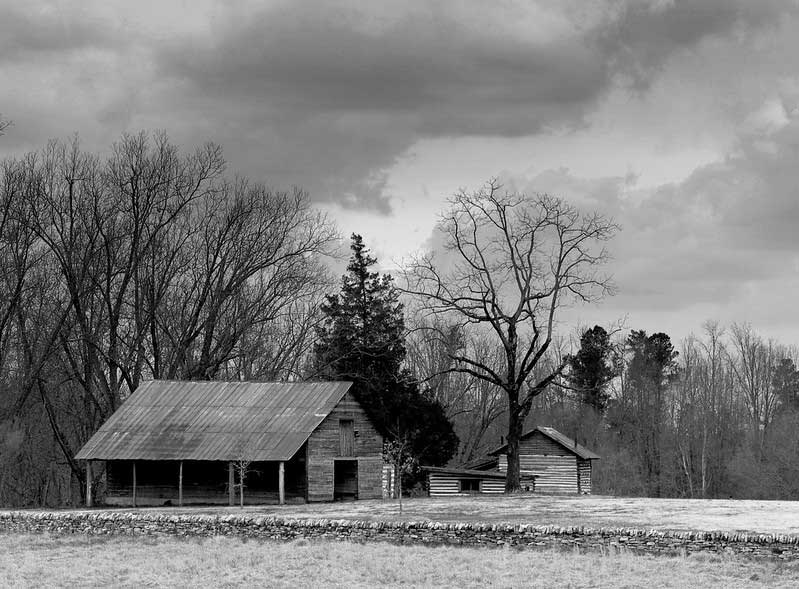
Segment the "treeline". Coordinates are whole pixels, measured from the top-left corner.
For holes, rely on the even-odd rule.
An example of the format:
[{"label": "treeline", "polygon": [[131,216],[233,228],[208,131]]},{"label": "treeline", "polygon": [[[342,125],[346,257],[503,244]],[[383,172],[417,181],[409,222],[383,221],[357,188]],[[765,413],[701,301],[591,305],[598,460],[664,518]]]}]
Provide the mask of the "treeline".
[{"label": "treeline", "polygon": [[144,379],[249,379],[278,380],[301,377],[314,339],[322,297],[334,286],[322,258],[338,246],[338,233],[324,215],[312,209],[303,191],[274,191],[241,178],[227,178],[220,148],[211,144],[184,154],[163,135],[125,135],[104,159],[82,150],[78,142],[51,142],[44,150],[0,163],[0,505],[66,505],[78,503],[85,470],[73,458],[78,449]]},{"label": "treeline", "polygon": [[[621,495],[708,498],[795,499],[799,494],[799,376],[796,365],[797,350],[763,338],[745,323],[724,327],[709,321],[700,334],[675,344],[666,333],[649,334],[637,330],[608,334],[601,326],[585,331],[568,360],[561,381],[536,398],[526,426],[551,425],[603,456],[594,466],[594,492]],[[461,441],[458,457],[460,464],[469,464],[500,444],[506,431],[506,412],[501,391],[465,374],[448,375],[440,370],[449,356],[440,348],[437,353],[419,341],[414,364],[421,373],[433,375],[434,389],[452,417]],[[480,338],[470,342],[454,327],[450,344],[482,347],[484,356],[501,362],[501,354]],[[550,355],[549,364],[558,364],[568,351],[564,344]]]},{"label": "treeline", "polygon": [[702,334],[675,345],[665,333],[585,331],[573,345],[555,335],[559,308],[568,302],[598,300],[613,287],[600,268],[607,258],[603,245],[619,228],[598,214],[583,215],[559,198],[505,194],[496,180],[472,194],[459,193],[439,225],[454,262],[425,255],[401,270],[401,282],[373,270],[376,262],[358,234],[352,236],[350,263],[343,278],[330,276],[326,257],[339,254],[341,240],[336,229],[301,190],[279,191],[226,174],[221,150],[212,143],[184,154],[163,135],[126,135],[103,157],[83,151],[77,141],[51,143],[44,149],[0,164],[0,505],[75,506],[81,499],[86,471],[73,455],[141,382],[150,379],[260,380],[347,379],[355,382],[354,391],[389,440],[385,454],[408,484],[419,484],[419,463],[470,465],[504,442],[516,448],[523,426],[552,425],[602,455],[594,470],[594,492],[649,496],[792,498],[799,492],[799,377],[796,351],[760,337],[749,326],[707,324]]}]

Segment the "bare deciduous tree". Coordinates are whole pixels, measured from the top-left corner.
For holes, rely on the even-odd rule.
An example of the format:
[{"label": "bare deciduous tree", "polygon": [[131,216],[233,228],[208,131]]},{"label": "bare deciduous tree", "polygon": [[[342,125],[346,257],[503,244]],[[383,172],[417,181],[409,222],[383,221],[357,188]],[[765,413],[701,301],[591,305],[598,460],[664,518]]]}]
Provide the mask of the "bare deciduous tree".
[{"label": "bare deciduous tree", "polygon": [[[168,378],[211,379],[225,366],[241,355],[244,332],[255,333],[261,326],[279,319],[291,321],[297,318],[295,302],[319,298],[328,278],[319,257],[331,251],[337,233],[324,214],[312,210],[306,193],[297,189],[291,192],[276,192],[240,180],[220,187],[218,195],[205,203],[198,230],[193,230],[183,254],[185,262],[176,266],[157,315],[162,319],[153,331],[158,353],[153,359],[161,367],[159,373]],[[305,338],[309,331],[301,329],[296,335]]]},{"label": "bare deciduous tree", "polygon": [[[314,211],[302,190],[276,193],[240,180],[228,183],[222,176],[224,162],[220,149],[211,143],[184,155],[162,134],[143,134],[123,136],[105,160],[81,150],[78,141],[51,141],[44,150],[0,163],[0,427],[11,433],[0,438],[0,501],[16,504],[65,503],[84,489],[85,470],[74,458],[75,451],[146,377],[212,378],[233,368],[252,377],[297,378],[312,338],[316,311],[327,277],[320,259],[337,234],[324,215]],[[39,481],[25,474],[35,462]]]},{"label": "bare deciduous tree", "polygon": [[611,291],[610,279],[599,270],[609,256],[603,244],[616,233],[618,226],[599,214],[583,215],[560,199],[545,195],[528,196],[503,192],[499,181],[493,180],[472,194],[461,191],[450,200],[450,207],[437,226],[445,237],[445,248],[452,259],[442,264],[432,255],[423,255],[411,261],[405,269],[406,291],[422,300],[424,308],[433,315],[459,318],[463,325],[487,329],[501,343],[505,364],[500,369],[485,362],[483,358],[467,352],[452,354],[453,371],[466,373],[500,387],[507,397],[509,418],[506,493],[519,490],[519,442],[524,422],[535,398],[559,377],[565,366],[565,361],[531,381],[531,377],[552,343],[559,311],[563,306],[575,301],[594,301]]},{"label": "bare deciduous tree", "polygon": [[454,365],[452,357],[463,353],[482,358],[484,362],[498,370],[502,363],[502,348],[485,333],[465,335],[462,325],[439,322],[431,323],[417,320],[417,326],[409,333],[407,364],[430,396],[440,403],[452,423],[459,440],[456,461],[464,466],[500,444],[500,422],[506,411],[503,391],[494,384],[464,372],[451,371]]},{"label": "bare deciduous tree", "polygon": [[747,407],[751,424],[752,442],[755,453],[759,456],[769,427],[773,418],[778,402],[777,396],[772,386],[774,368],[781,354],[777,344],[770,340],[766,343],[748,324],[733,324],[731,331],[731,345],[734,351],[734,357],[731,365],[737,380],[739,391]]},{"label": "bare deciduous tree", "polygon": [[233,462],[233,465],[235,472],[238,476],[238,483],[235,483],[235,487],[239,489],[240,508],[244,509],[244,492],[246,485],[246,481],[249,475],[252,471],[250,467],[253,461],[243,458],[241,458]]}]

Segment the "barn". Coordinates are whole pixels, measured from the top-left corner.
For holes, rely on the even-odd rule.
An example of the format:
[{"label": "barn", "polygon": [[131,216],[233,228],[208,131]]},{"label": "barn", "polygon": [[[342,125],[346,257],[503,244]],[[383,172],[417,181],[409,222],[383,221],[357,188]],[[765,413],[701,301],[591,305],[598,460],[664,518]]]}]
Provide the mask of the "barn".
[{"label": "barn", "polygon": [[87,462],[87,505],[92,506],[92,471],[105,463],[105,503],[111,505],[147,505],[234,504],[243,473],[246,503],[275,503],[382,497],[383,440],[351,392],[350,382],[269,383],[265,382],[167,381],[154,380],[142,384],[82,447],[76,458]]},{"label": "barn", "polygon": [[[523,434],[519,443],[520,469],[522,473],[535,475],[535,491],[540,493],[575,494],[591,494],[592,462],[601,457],[553,428],[540,426]],[[507,443],[490,453],[497,457],[498,470],[504,473],[507,469]]]}]

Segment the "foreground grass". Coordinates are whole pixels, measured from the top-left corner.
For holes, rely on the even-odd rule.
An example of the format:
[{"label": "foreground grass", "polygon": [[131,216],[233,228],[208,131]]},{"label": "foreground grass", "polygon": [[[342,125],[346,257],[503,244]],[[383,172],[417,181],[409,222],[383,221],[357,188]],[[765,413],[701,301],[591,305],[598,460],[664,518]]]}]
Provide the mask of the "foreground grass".
[{"label": "foreground grass", "polygon": [[706,556],[678,557],[655,557],[626,554],[580,554],[573,552],[525,552],[507,549],[436,548],[334,542],[310,542],[302,540],[284,544],[219,537],[206,539],[92,537],[0,534],[3,550],[0,554],[0,587],[69,587],[73,586],[124,587],[260,586],[273,587],[410,587],[644,587],[796,587],[799,583],[799,564]]}]

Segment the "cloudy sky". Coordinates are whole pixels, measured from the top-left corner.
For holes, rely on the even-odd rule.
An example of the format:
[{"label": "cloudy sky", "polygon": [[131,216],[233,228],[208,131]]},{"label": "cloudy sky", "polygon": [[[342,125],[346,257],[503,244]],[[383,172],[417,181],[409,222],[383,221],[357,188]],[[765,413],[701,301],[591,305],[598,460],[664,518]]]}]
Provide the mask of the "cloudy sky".
[{"label": "cloudy sky", "polygon": [[109,1],[53,2],[0,0],[0,112],[15,123],[0,140],[0,157],[41,148],[49,138],[79,134],[85,148],[102,151],[125,131],[165,129],[175,142],[187,148],[210,140],[223,145],[230,170],[281,188],[299,184],[337,220],[343,233],[360,232],[386,265],[426,245],[446,198],[459,188],[474,189],[495,175],[511,190],[550,193],[614,217],[624,228],[612,246],[618,295],[601,306],[576,311],[573,319],[589,325],[626,316],[627,327],[669,332],[675,340],[701,328],[703,320],[748,321],[762,334],[799,345],[799,7],[794,1],[706,0],[691,2],[652,0],[473,2],[299,2]]}]

